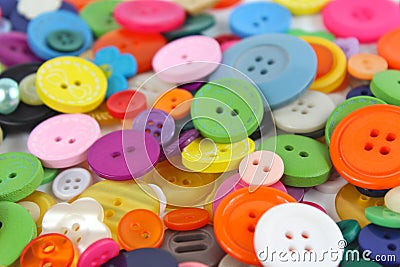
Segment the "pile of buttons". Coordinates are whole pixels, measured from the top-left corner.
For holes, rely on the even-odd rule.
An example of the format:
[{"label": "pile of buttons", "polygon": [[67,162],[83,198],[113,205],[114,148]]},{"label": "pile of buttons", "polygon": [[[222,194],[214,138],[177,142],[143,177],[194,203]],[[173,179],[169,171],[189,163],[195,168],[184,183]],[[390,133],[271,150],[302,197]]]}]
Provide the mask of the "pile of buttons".
[{"label": "pile of buttons", "polygon": [[[392,0],[285,0],[261,1],[217,0],[63,0],[0,0],[0,266],[43,267],[124,267],[329,266],[400,266],[400,51],[400,7]],[[295,27],[308,20],[320,24],[319,31],[308,31]]]}]

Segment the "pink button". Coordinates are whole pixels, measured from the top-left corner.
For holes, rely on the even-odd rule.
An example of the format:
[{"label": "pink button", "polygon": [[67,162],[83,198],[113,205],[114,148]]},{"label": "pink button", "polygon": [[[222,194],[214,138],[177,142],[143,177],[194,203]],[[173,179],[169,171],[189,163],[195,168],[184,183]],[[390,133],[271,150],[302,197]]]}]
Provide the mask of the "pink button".
[{"label": "pink button", "polygon": [[338,37],[355,37],[362,43],[368,43],[377,41],[382,35],[390,30],[400,26],[400,8],[395,2],[387,0],[350,0],[335,0],[337,1],[332,1],[326,5],[322,13],[324,23],[328,30]]},{"label": "pink button", "polygon": [[241,177],[244,182],[250,185],[271,185],[279,181],[283,174],[284,170],[284,164],[282,159],[276,154],[270,151],[261,150],[252,153],[248,155],[240,162],[239,169],[239,173]]},{"label": "pink button", "polygon": [[131,1],[123,2],[116,6],[114,13],[114,17],[121,26],[127,29],[135,32],[156,33],[172,31],[182,26],[186,19],[185,10],[180,6],[173,2],[155,0],[151,1],[145,1],[137,0],[135,1]]},{"label": "pink button", "polygon": [[177,266],[180,267],[209,267],[209,266],[202,263],[194,262],[185,262],[181,263]]},{"label": "pink button", "polygon": [[112,258],[118,256],[120,251],[119,246],[113,239],[109,238],[104,238],[106,239],[101,239],[97,241],[92,244],[80,255],[79,260],[76,267],[98,267],[106,262]]},{"label": "pink button", "polygon": [[221,61],[222,57],[221,49],[218,42],[213,38],[205,36],[191,36],[187,37],[181,38],[169,43],[160,49],[154,57],[152,63],[153,67],[159,78],[165,81],[175,83],[184,83],[196,81],[205,77],[213,72]]},{"label": "pink button", "polygon": [[51,168],[67,168],[78,164],[86,160],[88,148],[100,137],[100,127],[96,120],[87,115],[81,114],[63,114],[51,118],[44,121],[34,128],[30,134],[28,140],[28,148],[31,153],[40,159],[44,167]]}]

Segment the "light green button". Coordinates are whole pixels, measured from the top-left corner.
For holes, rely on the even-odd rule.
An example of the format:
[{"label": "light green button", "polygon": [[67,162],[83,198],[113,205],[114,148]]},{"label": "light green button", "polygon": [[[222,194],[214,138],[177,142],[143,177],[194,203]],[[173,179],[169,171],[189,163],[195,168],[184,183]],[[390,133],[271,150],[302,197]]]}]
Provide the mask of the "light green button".
[{"label": "light green button", "polygon": [[321,143],[311,138],[299,135],[279,135],[268,139],[267,139],[260,144],[259,150],[266,150],[273,151],[281,157],[284,163],[284,175],[280,181],[286,185],[297,187],[312,187],[323,183],[328,179],[332,165],[327,147]]},{"label": "light green button", "polygon": [[371,92],[378,98],[390,104],[400,106],[400,71],[396,70],[388,70],[376,73],[373,78],[370,85]]},{"label": "light green button", "polygon": [[296,36],[314,36],[326,39],[333,42],[335,40],[335,36],[328,32],[324,31],[319,31],[311,32],[300,29],[292,29],[287,33]]},{"label": "light green button", "polygon": [[392,211],[382,206],[374,206],[372,207],[368,207],[365,211],[366,218],[374,224],[385,227],[392,228],[400,228],[400,214]]},{"label": "light green button", "polygon": [[28,105],[36,106],[39,105],[43,105],[43,103],[36,91],[36,85],[35,87],[36,79],[36,74],[34,73],[23,78],[19,84],[20,96],[21,101]]},{"label": "light green button", "polygon": [[20,100],[20,96],[17,82],[9,78],[4,78],[0,79],[0,114],[2,114],[6,115],[10,114],[16,110],[19,104]]}]

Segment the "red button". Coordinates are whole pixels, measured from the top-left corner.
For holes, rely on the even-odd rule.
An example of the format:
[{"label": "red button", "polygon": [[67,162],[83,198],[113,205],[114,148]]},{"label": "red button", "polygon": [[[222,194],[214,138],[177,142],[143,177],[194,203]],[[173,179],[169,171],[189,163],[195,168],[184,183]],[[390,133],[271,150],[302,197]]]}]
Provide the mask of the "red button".
[{"label": "red button", "polygon": [[131,119],[135,118],[138,114],[147,108],[146,97],[141,93],[137,91],[133,90],[124,90],[126,91],[121,91],[112,95],[107,101],[107,108],[109,113],[114,117],[120,119]]}]

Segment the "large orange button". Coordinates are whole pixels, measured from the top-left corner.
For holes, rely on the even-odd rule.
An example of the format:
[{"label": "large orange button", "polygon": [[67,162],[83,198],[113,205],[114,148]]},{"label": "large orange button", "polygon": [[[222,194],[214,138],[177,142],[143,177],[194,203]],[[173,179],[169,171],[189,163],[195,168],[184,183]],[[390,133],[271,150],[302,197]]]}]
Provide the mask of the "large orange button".
[{"label": "large orange button", "polygon": [[338,173],[352,184],[364,188],[378,190],[392,188],[400,185],[400,163],[399,159],[400,155],[400,107],[389,105],[374,105],[362,108],[351,113],[347,116],[338,124],[333,133],[330,144],[330,153],[332,161]]},{"label": "large orange button", "polygon": [[400,69],[400,52],[399,48],[400,40],[400,28],[398,28],[383,35],[379,40],[377,44],[377,50],[379,55],[386,59],[389,65],[389,68],[394,69]]},{"label": "large orange button", "polygon": [[171,230],[184,231],[194,230],[202,227],[208,224],[209,218],[209,214],[206,210],[198,208],[182,208],[170,212],[165,215],[163,219],[166,226]]},{"label": "large orange button", "polygon": [[287,194],[277,189],[268,187],[260,187],[255,191],[250,193],[248,188],[243,188],[229,194],[223,199],[218,207],[214,216],[214,229],[218,243],[228,254],[240,261],[252,265],[261,266],[257,258],[256,252],[253,243],[255,227],[260,217],[269,209],[277,205],[290,202],[297,202],[294,198]]}]

